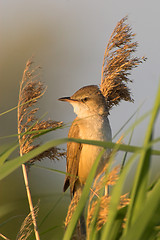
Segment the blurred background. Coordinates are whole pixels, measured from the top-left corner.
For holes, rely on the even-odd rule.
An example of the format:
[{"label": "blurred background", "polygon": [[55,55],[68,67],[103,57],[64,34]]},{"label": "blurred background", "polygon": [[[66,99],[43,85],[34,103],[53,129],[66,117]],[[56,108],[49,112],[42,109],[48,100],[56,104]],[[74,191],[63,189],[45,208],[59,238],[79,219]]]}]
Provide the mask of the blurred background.
[{"label": "blurred background", "polygon": [[[100,84],[102,63],[105,49],[110,36],[118,21],[128,14],[128,21],[136,35],[135,39],[139,42],[139,47],[137,52],[137,56],[145,56],[149,59],[137,68],[133,70],[131,77],[134,82],[130,86],[136,103],[130,103],[122,102],[118,107],[114,107],[111,112],[109,118],[114,135],[143,102],[143,106],[139,113],[139,117],[152,108],[158,88],[160,72],[159,68],[160,64],[159,60],[160,52],[160,33],[159,28],[160,16],[159,12],[160,6],[159,0],[148,1],[142,0],[129,1],[125,0],[118,1],[114,0],[44,0],[16,0],[12,1],[6,0],[0,0],[0,30],[1,34],[0,43],[1,58],[0,59],[0,113],[1,113],[17,105],[19,89],[19,84],[21,80],[26,61],[33,55],[35,63],[42,66],[42,74],[41,78],[44,84],[48,86],[47,91],[41,100],[39,115],[40,116],[47,112],[49,118],[59,121],[63,121],[69,125],[75,117],[72,107],[64,103],[56,101],[60,97],[71,95],[82,86],[92,84]],[[63,224],[66,214],[68,205],[70,201],[69,192],[62,194],[64,175],[59,173],[39,168],[33,167],[30,171],[29,178],[34,204],[40,199],[40,209],[38,217],[38,224],[40,224],[46,215],[50,214],[40,226],[41,239],[62,239],[64,231]],[[0,232],[10,239],[15,239],[23,220],[29,212],[21,169],[18,169],[12,174],[0,182]],[[11,112],[0,117],[0,137],[18,133],[17,132],[16,110]],[[132,144],[137,145],[142,145],[144,140],[145,133],[149,119],[147,119],[135,128]],[[53,162],[46,160],[40,164],[46,167],[65,171],[65,159],[62,159],[57,162]],[[152,161],[151,176],[150,182],[159,176],[160,168],[159,159],[155,156]],[[44,141],[63,137],[67,136],[69,128],[53,132],[45,137]],[[0,150],[15,140],[11,138],[4,139],[0,138]],[[128,177],[129,178],[124,189],[128,191],[134,175],[135,168],[134,166]],[[155,137],[160,136],[159,119],[156,124]],[[117,162],[121,162],[123,154],[117,154]],[[126,127],[126,130],[135,120],[134,118]],[[125,144],[129,140],[125,138]],[[157,150],[160,145],[156,145]],[[120,135],[114,140],[116,141]]]}]

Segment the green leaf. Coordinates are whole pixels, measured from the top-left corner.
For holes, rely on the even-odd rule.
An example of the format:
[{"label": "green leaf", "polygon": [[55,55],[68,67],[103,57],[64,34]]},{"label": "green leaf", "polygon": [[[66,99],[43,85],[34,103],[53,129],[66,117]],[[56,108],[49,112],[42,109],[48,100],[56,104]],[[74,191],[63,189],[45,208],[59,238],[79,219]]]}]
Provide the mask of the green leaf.
[{"label": "green leaf", "polygon": [[145,203],[147,191],[147,187],[149,175],[150,160],[151,154],[151,147],[152,146],[148,147],[151,142],[152,138],[153,130],[156,119],[159,111],[160,105],[160,83],[157,95],[154,106],[152,112],[151,117],[146,134],[146,136],[144,142],[144,147],[141,153],[141,154],[137,170],[133,187],[131,195],[131,200],[127,216],[127,221],[125,231],[126,233],[130,226],[135,220],[143,204]]},{"label": "green leaf", "polygon": [[4,152],[0,154],[0,168],[2,166],[9,156],[13,153],[16,148],[18,148],[19,144],[15,143],[17,144],[15,144],[11,147],[7,148]]},{"label": "green leaf", "polygon": [[53,140],[42,145],[43,146],[38,147],[35,149],[22,156],[16,158],[12,160],[5,162],[0,168],[0,180],[2,179],[18,168],[22,164],[37,156],[38,155],[52,147],[62,144],[63,144],[68,140],[66,139],[62,139],[58,140]]},{"label": "green leaf", "polygon": [[[24,163],[35,157],[45,151],[49,149],[58,145],[63,144],[67,142],[75,142],[93,145],[98,146],[100,146],[106,149],[108,148],[112,149],[112,148],[116,147],[121,151],[135,152],[139,152],[143,149],[140,147],[122,144],[118,144],[111,142],[107,142],[91,140],[78,139],[70,138],[63,138],[65,139],[52,140],[40,146],[26,154],[22,156],[18,157],[6,162],[4,162],[4,157],[1,161],[5,163],[0,167],[0,180],[2,179],[11,173]],[[151,154],[160,155],[160,151],[156,150],[153,150]],[[148,149],[148,146],[146,146],[146,149]],[[9,151],[8,154],[10,153]]]},{"label": "green leaf", "polygon": [[[114,140],[117,136],[131,120],[139,111],[141,108],[143,104],[141,104],[138,108],[129,118],[122,126],[118,131],[113,137]],[[129,128],[126,133],[131,132],[129,131],[133,129],[131,128],[135,128],[136,126],[137,125],[143,121],[147,116],[148,118],[148,114],[149,115],[151,111],[150,111],[146,113],[142,116],[142,117],[135,122],[134,125]]]},{"label": "green leaf", "polygon": [[99,239],[98,235],[99,233],[97,231],[97,221],[98,217],[101,204],[101,197],[103,196],[105,188],[105,184],[107,181],[108,176],[110,171],[111,171],[112,164],[118,149],[118,146],[114,146],[116,147],[113,149],[109,159],[108,166],[106,171],[104,180],[102,186],[101,184],[101,188],[98,194],[99,198],[98,197],[94,212],[93,214],[91,223],[89,227],[89,238],[94,240],[98,238]]},{"label": "green leaf", "polygon": [[138,154],[138,152],[135,152],[130,158],[127,162],[123,169],[123,170],[120,175],[118,180],[117,180],[116,184],[113,188],[111,196],[110,206],[109,207],[109,211],[108,215],[107,222],[104,226],[101,233],[101,240],[105,239],[114,240],[114,238],[111,238],[112,232],[112,231],[116,231],[114,229],[114,224],[116,220],[118,213],[118,211],[117,210],[120,202],[120,198],[121,196],[124,183],[125,180],[129,170],[131,166],[131,165],[137,156]]},{"label": "green leaf", "polygon": [[0,113],[0,117],[12,111],[17,109],[17,108],[22,106],[37,99],[42,95],[42,93],[40,96],[33,98],[25,102],[18,106],[18,105],[4,112]]},{"label": "green leaf", "polygon": [[136,216],[134,223],[131,225],[130,229],[128,229],[127,233],[120,239],[122,240],[134,240],[151,239],[148,237],[152,236],[154,226],[155,226],[160,223],[159,217],[160,213],[160,195],[159,191],[160,187],[160,178],[159,180],[147,198],[145,202],[145,203],[142,204],[141,208]]},{"label": "green leaf", "polygon": [[46,170],[50,171],[55,172],[66,175],[66,172],[59,170],[51,168],[49,168],[47,167],[34,164],[32,167],[40,168]]},{"label": "green leaf", "polygon": [[66,193],[62,193],[61,195],[57,200],[53,206],[45,215],[44,217],[43,215],[43,219],[42,219],[40,224],[38,226],[39,230],[49,216],[56,208],[60,202],[64,197],[64,194]]}]

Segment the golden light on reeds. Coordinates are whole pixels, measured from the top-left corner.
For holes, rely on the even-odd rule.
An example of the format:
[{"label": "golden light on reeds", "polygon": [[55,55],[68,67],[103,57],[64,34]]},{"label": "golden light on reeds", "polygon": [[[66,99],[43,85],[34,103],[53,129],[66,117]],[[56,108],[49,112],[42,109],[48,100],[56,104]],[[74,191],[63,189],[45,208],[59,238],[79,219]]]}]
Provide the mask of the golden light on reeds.
[{"label": "golden light on reeds", "polygon": [[[95,214],[98,203],[99,205],[98,215],[97,217],[96,224],[97,230],[100,230],[102,227],[107,221],[107,219],[111,197],[110,195],[102,195],[101,197],[101,190],[105,185],[108,186],[114,186],[119,177],[119,174],[120,166],[115,166],[109,174],[108,173],[107,180],[105,174],[108,164],[106,164],[102,171],[95,179],[93,185],[92,190],[90,194],[88,206],[87,211],[87,219],[86,223],[87,227],[87,234],[89,238],[90,230],[90,226],[92,222],[95,217]],[[120,208],[124,207],[129,204],[129,201],[128,194],[121,195],[119,207]]]},{"label": "golden light on reeds", "polygon": [[[18,106],[18,129],[20,148],[20,156],[30,151],[39,146],[37,142],[37,136],[41,135],[43,130],[47,130],[56,129],[62,127],[63,123],[51,120],[39,120],[36,114],[39,108],[34,106],[38,101],[44,94],[46,90],[43,83],[39,80],[40,78],[40,72],[39,72],[41,68],[39,66],[35,66],[33,60],[28,60],[25,68],[20,86]],[[32,159],[25,165],[33,164],[37,160],[41,160],[45,158],[48,158],[52,160],[58,159],[66,154],[58,148],[54,147],[54,148],[48,150],[39,155],[33,159]]]},{"label": "golden light on reeds", "polygon": [[126,23],[128,17],[123,17],[117,24],[112,34],[111,35],[106,48],[105,51],[102,68],[101,81],[100,88],[106,100],[109,109],[111,109],[114,105],[118,105],[121,100],[133,102],[134,101],[132,97],[131,92],[127,84],[128,83],[133,81],[130,79],[131,71],[132,69],[137,67],[147,59],[144,57],[138,57],[133,54],[136,52],[138,46],[138,42],[134,41],[135,34],[132,31],[131,27]]},{"label": "golden light on reeds", "polygon": [[[17,235],[16,240],[24,240],[28,239],[32,232],[33,232],[32,223],[33,225],[32,217],[32,213],[30,212],[24,220],[19,231]],[[39,202],[34,208],[33,210],[34,212],[35,217],[37,217],[39,209]]]},{"label": "golden light on reeds", "polygon": [[[63,126],[64,123],[51,120],[39,120],[36,114],[39,108],[34,106],[38,101],[44,94],[46,89],[41,81],[39,80],[40,76],[40,66],[35,66],[32,59],[27,61],[26,65],[20,85],[19,98],[17,111],[18,133],[19,142],[20,150],[20,156],[25,154],[36,148],[40,145],[37,141],[37,138],[42,135],[44,130],[54,130]],[[65,156],[65,152],[60,149],[56,147],[53,147],[35,157],[36,158],[30,159],[26,164],[22,164],[22,168],[24,179],[30,210],[30,214],[32,221],[30,221],[34,228],[35,236],[35,240],[40,240],[37,224],[36,217],[37,213],[35,212],[32,200],[31,193],[29,186],[28,175],[28,169],[35,161],[45,159],[43,158],[48,158],[52,160],[58,159]],[[30,230],[27,231],[22,231],[21,236],[24,234],[23,238],[19,237],[18,239],[27,239],[24,237],[30,234]],[[27,224],[25,224],[23,228],[27,228]],[[30,223],[29,228],[30,229]]]}]

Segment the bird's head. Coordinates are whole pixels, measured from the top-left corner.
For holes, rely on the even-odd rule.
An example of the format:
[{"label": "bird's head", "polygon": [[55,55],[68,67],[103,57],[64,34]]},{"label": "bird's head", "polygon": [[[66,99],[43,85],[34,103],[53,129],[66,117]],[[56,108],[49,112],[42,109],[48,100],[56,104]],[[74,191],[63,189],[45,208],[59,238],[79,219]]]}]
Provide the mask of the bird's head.
[{"label": "bird's head", "polygon": [[107,106],[105,99],[97,85],[91,85],[83,87],[77,91],[70,97],[63,97],[57,100],[69,102],[73,107],[74,108],[74,112],[76,113],[78,117],[82,118],[87,117],[94,115],[101,115],[106,114],[108,113]]}]

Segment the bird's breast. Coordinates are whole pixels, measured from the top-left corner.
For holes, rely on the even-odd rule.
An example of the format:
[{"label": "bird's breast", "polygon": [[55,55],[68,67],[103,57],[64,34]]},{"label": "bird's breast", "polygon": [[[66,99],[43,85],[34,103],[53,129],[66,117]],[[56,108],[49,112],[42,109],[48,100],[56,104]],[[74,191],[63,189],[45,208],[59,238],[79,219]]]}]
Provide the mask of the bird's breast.
[{"label": "bird's breast", "polygon": [[[80,137],[83,139],[95,140],[106,141],[111,141],[112,139],[111,130],[108,118],[106,117],[102,117],[96,116],[95,118],[83,120],[80,124]],[[95,146],[86,144],[83,144],[82,147],[80,156],[78,174],[81,184],[85,183],[93,164],[102,149],[102,147]],[[97,173],[101,171],[106,161],[109,150],[107,150],[103,156],[99,164],[97,171]]]}]

